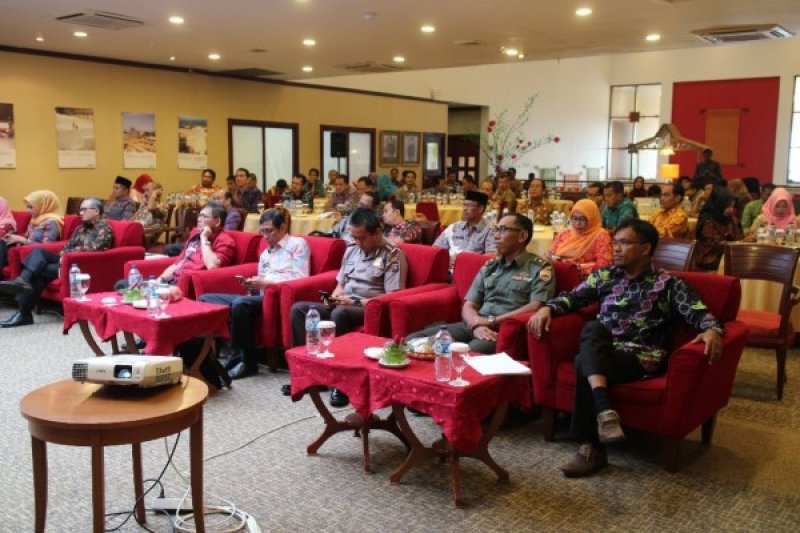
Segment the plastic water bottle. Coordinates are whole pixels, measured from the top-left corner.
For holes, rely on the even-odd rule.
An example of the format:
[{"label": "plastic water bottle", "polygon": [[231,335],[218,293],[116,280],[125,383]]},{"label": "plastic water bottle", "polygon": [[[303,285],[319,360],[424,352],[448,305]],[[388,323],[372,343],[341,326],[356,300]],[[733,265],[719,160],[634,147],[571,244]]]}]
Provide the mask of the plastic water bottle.
[{"label": "plastic water bottle", "polygon": [[433,341],[435,356],[435,376],[437,381],[443,382],[450,381],[451,377],[451,355],[450,346],[452,343],[452,338],[446,326],[441,326],[439,330],[436,334]]},{"label": "plastic water bottle", "polygon": [[773,224],[769,224],[767,229],[768,235],[768,243],[771,244],[776,244],[776,228]]},{"label": "plastic water bottle", "polygon": [[81,295],[78,285],[78,280],[77,278],[80,271],[77,265],[73,263],[69,271],[70,298],[76,299],[80,297]]},{"label": "plastic water bottle", "polygon": [[785,231],[785,243],[788,245],[794,245],[796,238],[796,230],[794,222],[790,222],[787,227]]},{"label": "plastic water bottle", "polygon": [[759,243],[765,243],[767,240],[767,231],[766,227],[764,223],[762,223],[758,228],[756,234],[756,241]]},{"label": "plastic water bottle", "polygon": [[318,326],[320,319],[320,315],[316,307],[312,306],[307,313],[305,322],[306,336],[306,349],[308,354],[313,355],[318,355],[320,348],[320,338]]},{"label": "plastic water bottle", "polygon": [[145,288],[145,296],[147,303],[147,312],[149,316],[154,317],[159,314],[157,291],[158,286],[155,275],[150,275]]},{"label": "plastic water bottle", "polygon": [[131,266],[128,276],[128,290],[137,290],[141,288],[142,280],[142,276],[135,264]]}]

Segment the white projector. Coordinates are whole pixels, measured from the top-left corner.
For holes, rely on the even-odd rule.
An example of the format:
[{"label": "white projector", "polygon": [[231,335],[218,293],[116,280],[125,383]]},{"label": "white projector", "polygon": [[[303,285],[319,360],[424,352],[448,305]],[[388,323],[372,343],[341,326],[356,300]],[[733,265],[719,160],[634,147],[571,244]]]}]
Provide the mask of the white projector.
[{"label": "white projector", "polygon": [[144,388],[148,388],[178,383],[183,375],[183,360],[179,357],[143,355],[118,355],[114,356],[93,357],[76,361],[72,365],[72,376],[75,381],[112,385],[123,385]]}]

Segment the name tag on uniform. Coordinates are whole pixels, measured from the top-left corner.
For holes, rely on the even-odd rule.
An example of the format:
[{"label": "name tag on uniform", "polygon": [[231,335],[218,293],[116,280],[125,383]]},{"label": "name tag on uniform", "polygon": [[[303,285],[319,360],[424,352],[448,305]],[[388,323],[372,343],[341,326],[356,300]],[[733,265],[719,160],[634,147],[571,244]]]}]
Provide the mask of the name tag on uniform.
[{"label": "name tag on uniform", "polygon": [[512,275],[512,280],[517,281],[529,282],[532,279],[526,274],[524,274],[520,273],[513,276]]}]

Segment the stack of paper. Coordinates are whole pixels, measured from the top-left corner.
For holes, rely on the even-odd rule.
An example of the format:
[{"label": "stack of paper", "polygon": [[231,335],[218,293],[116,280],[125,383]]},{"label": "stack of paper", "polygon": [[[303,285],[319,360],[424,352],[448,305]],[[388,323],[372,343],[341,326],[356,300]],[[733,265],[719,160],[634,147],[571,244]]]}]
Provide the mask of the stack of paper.
[{"label": "stack of paper", "polygon": [[324,212],[317,215],[317,219],[320,220],[330,218],[334,216],[334,213],[332,212]]},{"label": "stack of paper", "polygon": [[483,375],[530,375],[532,371],[528,367],[513,359],[504,352],[492,355],[480,356],[473,356],[468,359],[468,365]]}]

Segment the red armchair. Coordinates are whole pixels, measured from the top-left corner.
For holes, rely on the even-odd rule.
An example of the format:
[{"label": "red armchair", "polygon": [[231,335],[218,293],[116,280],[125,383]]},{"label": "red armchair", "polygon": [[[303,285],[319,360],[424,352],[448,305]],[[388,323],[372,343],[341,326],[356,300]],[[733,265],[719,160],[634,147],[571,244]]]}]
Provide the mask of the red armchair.
[{"label": "red armchair", "polygon": [[[405,253],[408,265],[406,289],[387,294],[371,299],[365,307],[365,322],[362,331],[368,334],[389,337],[391,333],[389,314],[390,302],[401,296],[446,287],[449,264],[449,256],[446,250],[429,246],[403,243],[398,245]],[[334,291],[338,269],[304,279],[280,284],[280,326],[284,347],[290,347],[292,338],[291,317],[291,307],[297,301],[319,301],[319,290]]]},{"label": "red armchair", "polygon": [[[235,252],[231,265],[242,265],[257,262],[259,253],[259,247],[263,239],[256,233],[227,230],[227,233],[232,236],[235,242]],[[173,257],[168,257],[136,262],[137,267],[145,280],[150,276],[159,276],[165,269],[177,260]],[[195,291],[192,276],[181,276],[178,282],[178,286],[186,298],[195,298]],[[131,264],[130,262],[125,264],[123,276],[127,277]]]},{"label": "red armchair", "polygon": [[[81,217],[74,215],[65,215],[61,240],[50,243],[38,244],[34,244],[26,246],[14,246],[9,249],[7,259],[8,264],[3,268],[3,275],[4,279],[8,280],[16,278],[20,274],[21,270],[22,250],[32,247],[41,246],[46,246],[49,251],[59,252],[69,239],[74,231],[80,225]],[[17,213],[28,213],[27,221],[24,226],[26,232],[31,218],[29,212],[14,212],[14,215],[18,222],[18,227],[17,234],[23,234],[19,227],[19,218],[17,218]]]},{"label": "red armchair", "polygon": [[[142,246],[143,232],[143,226],[139,223],[127,221],[106,220],[112,230],[114,237],[112,248],[107,250],[92,252],[75,252],[67,253],[62,256],[62,266],[57,279],[48,284],[43,291],[41,297],[48,300],[61,301],[69,296],[69,289],[68,272],[70,264],[77,264],[81,272],[91,274],[90,293],[111,291],[122,273],[124,264],[129,261],[143,259],[145,250]],[[66,241],[61,241],[36,245],[57,253],[62,249]],[[35,246],[20,247],[20,260],[23,261]]]},{"label": "red armchair", "polygon": [[[623,384],[613,385],[610,389],[612,407],[619,413],[625,426],[651,432],[664,438],[665,468],[671,472],[677,471],[680,441],[690,432],[702,424],[702,440],[706,444],[711,442],[716,414],[728,402],[739,361],[748,333],[746,326],[736,319],[741,293],[739,279],[704,273],[684,272],[680,275],[687,281],[726,328],[721,360],[710,366],[702,343],[689,343],[697,334],[682,321],[675,326],[670,345],[670,354],[667,372],[659,377]],[[551,322],[550,331],[538,339],[529,334],[527,338],[533,379],[534,401],[543,407],[543,433],[546,441],[553,441],[555,411],[572,412],[575,381],[573,360],[578,350],[580,331],[586,319],[580,312],[557,317]]]},{"label": "red armchair", "polygon": [[14,219],[16,224],[16,228],[15,233],[18,235],[24,235],[27,231],[28,226],[32,217],[32,213],[27,210],[23,211],[12,211],[12,215]]}]

